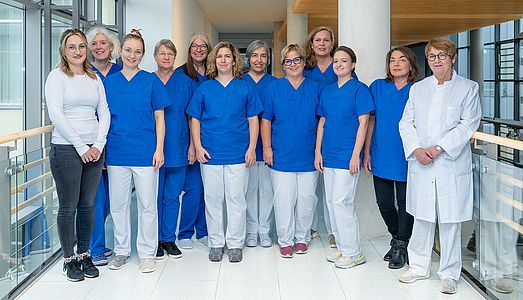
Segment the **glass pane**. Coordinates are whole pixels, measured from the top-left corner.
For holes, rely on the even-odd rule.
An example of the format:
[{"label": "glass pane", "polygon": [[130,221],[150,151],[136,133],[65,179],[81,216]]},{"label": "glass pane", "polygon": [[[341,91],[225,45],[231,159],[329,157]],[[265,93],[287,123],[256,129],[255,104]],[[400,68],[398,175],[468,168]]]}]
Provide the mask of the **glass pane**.
[{"label": "glass pane", "polygon": [[458,49],[458,74],[463,77],[468,78],[469,76],[469,72],[468,68],[469,64],[468,59],[468,48],[464,48],[462,49]]},{"label": "glass pane", "polygon": [[[523,81],[523,40],[520,40],[519,45],[519,76]],[[523,26],[523,23],[520,25]]]},{"label": "glass pane", "polygon": [[470,32],[466,31],[458,34],[458,47],[462,47],[469,46],[469,33]]},{"label": "glass pane", "polygon": [[60,37],[61,33],[72,26],[72,22],[70,20],[66,20],[54,16],[51,23],[52,27],[51,34],[52,34],[51,39],[51,59],[52,63],[51,64],[52,68],[57,66],[60,60],[59,50],[60,44]]},{"label": "glass pane", "polygon": [[495,48],[493,44],[489,44],[491,45],[485,45],[483,52],[484,58],[484,79],[487,80],[494,80],[495,78]]},{"label": "glass pane", "polygon": [[57,5],[68,5],[72,6],[73,2],[73,0],[51,0],[52,4]]},{"label": "glass pane", "polygon": [[506,43],[500,45],[500,62],[499,69],[500,79],[504,80],[509,79],[514,79],[515,65],[515,50],[514,43]]},{"label": "glass pane", "polygon": [[[520,117],[520,121],[523,121],[523,83],[520,83],[519,88],[519,105]],[[523,140],[523,132],[520,136],[520,139]]]},{"label": "glass pane", "polygon": [[483,32],[484,43],[488,43],[496,41],[495,40],[495,26],[494,25],[490,26],[484,27]]},{"label": "glass pane", "polygon": [[0,3],[0,104],[0,136],[23,130],[23,110],[24,88],[24,45],[23,10]]},{"label": "glass pane", "polygon": [[500,118],[505,119],[514,120],[514,82],[500,82]]},{"label": "glass pane", "polygon": [[489,117],[493,118],[494,116],[494,108],[495,90],[495,86],[494,82],[484,82],[483,89],[483,99],[482,108],[483,114],[485,117]]},{"label": "glass pane", "polygon": [[116,1],[114,0],[102,0],[102,23],[106,25],[115,25],[116,23]]},{"label": "glass pane", "polygon": [[501,23],[500,26],[500,41],[512,39],[514,38],[514,21],[508,21],[510,22]]}]

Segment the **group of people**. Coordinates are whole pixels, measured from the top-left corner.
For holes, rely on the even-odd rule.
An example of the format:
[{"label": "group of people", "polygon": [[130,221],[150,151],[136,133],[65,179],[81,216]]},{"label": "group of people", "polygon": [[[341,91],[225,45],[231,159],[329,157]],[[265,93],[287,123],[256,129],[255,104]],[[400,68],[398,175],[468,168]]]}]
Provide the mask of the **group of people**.
[{"label": "group of people", "polygon": [[[355,74],[357,58],[353,50],[345,46],[335,47],[334,34],[329,27],[319,27],[311,31],[303,46],[289,43],[280,54],[285,77],[277,78],[267,74],[270,48],[265,41],[253,41],[246,50],[249,71],[243,74],[242,58],[237,48],[229,42],[220,42],[213,49],[206,35],[196,34],[190,38],[187,63],[174,70],[177,49],[169,39],[162,39],[156,45],[153,54],[158,66],[154,74],[141,70],[139,65],[145,53],[145,43],[139,31],[135,30],[125,36],[120,44],[111,32],[96,26],[86,36],[78,29],[65,30],[60,39],[60,66],[49,74],[45,90],[49,116],[55,126],[49,156],[59,198],[58,230],[64,257],[63,272],[71,282],[99,276],[97,266],[108,264],[111,270],[121,269],[131,257],[131,195],[134,186],[138,205],[137,247],[141,272],[154,272],[156,258],[183,256],[179,248],[192,249],[192,235],[209,246],[209,261],[220,262],[226,250],[230,262],[242,262],[242,247],[271,247],[271,215],[273,210],[280,257],[292,258],[294,254],[305,254],[316,227],[316,202],[324,199],[324,213],[331,246],[335,249],[325,258],[339,268],[350,268],[366,263],[360,244],[359,225],[354,206],[360,169],[372,173],[378,207],[392,237],[391,246],[384,259],[392,270],[410,266],[400,278],[400,282],[409,283],[429,277],[435,222],[439,222],[441,249],[440,275],[443,293],[454,293],[461,269],[460,224],[472,216],[472,188],[471,153],[467,143],[479,125],[481,115],[477,84],[459,76],[451,69],[456,57],[456,46],[448,40],[436,39],[427,44],[425,54],[434,75],[418,82],[419,72],[415,54],[406,47],[393,48],[386,55],[386,78],[374,81],[368,88]],[[110,210],[114,225],[114,251],[105,247],[104,223]],[[111,61],[120,55],[121,67]],[[106,258],[115,254],[111,262]]]}]

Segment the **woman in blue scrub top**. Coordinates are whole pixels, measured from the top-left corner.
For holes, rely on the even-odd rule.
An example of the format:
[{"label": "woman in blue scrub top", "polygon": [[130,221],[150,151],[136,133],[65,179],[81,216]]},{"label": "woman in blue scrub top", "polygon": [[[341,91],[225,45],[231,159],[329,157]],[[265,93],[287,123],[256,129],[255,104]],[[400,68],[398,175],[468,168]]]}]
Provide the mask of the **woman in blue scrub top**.
[{"label": "woman in blue scrub top", "polygon": [[[374,187],[378,205],[381,215],[387,226],[388,230],[392,236],[391,247],[383,259],[389,262],[389,268],[396,269],[402,268],[407,261],[407,249],[413,226],[413,218],[406,210],[406,197],[407,163],[398,126],[408,99],[411,86],[418,79],[418,67],[415,54],[411,49],[400,47],[388,51],[386,58],[386,69],[387,77],[373,82],[370,87],[376,107],[375,115],[370,118],[364,154],[363,166],[368,172],[373,174]],[[395,197],[397,204],[398,210],[395,205]]]},{"label": "woman in blue scrub top", "polygon": [[[273,206],[273,192],[269,169],[264,163],[263,158],[261,136],[259,136],[256,148],[256,162],[253,166],[249,168],[249,180],[246,197],[247,201],[247,229],[246,246],[251,247],[257,246],[259,237],[261,247],[270,247],[272,243],[269,233],[271,225],[271,214]],[[249,72],[243,75],[243,79],[252,84],[262,100],[264,91],[267,87],[275,78],[265,72],[269,58],[269,47],[266,41],[255,40],[247,47],[246,54],[250,68]]]},{"label": "woman in blue scrub top", "polygon": [[317,170],[324,173],[326,200],[333,232],[336,240],[337,252],[327,254],[327,260],[334,263],[337,268],[351,268],[364,263],[366,259],[362,252],[360,245],[359,223],[355,212],[354,205],[361,161],[361,151],[364,145],[370,112],[374,110],[373,100],[367,86],[352,77],[356,62],[356,56],[352,49],[345,46],[341,46],[334,51],[334,70],[338,77],[338,82],[325,87],[322,91],[317,113],[320,117],[317,132],[315,166]]},{"label": "woman in blue scrub top", "polygon": [[[201,177],[200,165],[197,161],[188,165],[186,175],[185,183],[183,189],[184,193],[182,199],[182,204],[178,236],[180,249],[189,249],[193,248],[191,239],[195,232],[197,240],[207,245],[207,229],[205,215],[205,208],[203,190],[203,185]],[[195,33],[190,37],[187,57],[187,62],[175,70],[176,73],[181,72],[190,78],[197,86],[207,80],[206,71],[206,66],[208,54],[212,48],[208,38],[204,33]],[[189,153],[194,153],[194,147],[191,142],[189,149]]]},{"label": "woman in blue scrub top", "polygon": [[164,147],[165,165],[160,169],[158,199],[158,218],[159,240],[156,259],[162,259],[167,251],[168,257],[179,258],[183,255],[175,243],[176,237],[176,230],[180,205],[179,197],[182,191],[185,180],[187,165],[195,162],[195,152],[189,153],[189,126],[185,111],[194,91],[195,85],[187,76],[180,72],[175,73],[173,68],[177,52],[175,45],[169,39],[162,39],[155,46],[154,55],[158,68],[155,73],[166,87],[172,104],[165,109],[165,117],[166,131]]},{"label": "woman in blue scrub top", "polygon": [[137,29],[126,35],[122,42],[121,56],[123,64],[123,70],[106,78],[105,82],[107,98],[113,121],[108,134],[106,163],[109,177],[110,207],[114,226],[114,246],[115,257],[109,265],[109,269],[114,270],[120,269],[130,260],[131,250],[131,230],[130,209],[131,195],[133,183],[136,191],[138,211],[138,224],[137,247],[141,273],[154,272],[158,237],[157,193],[158,189],[158,169],[164,164],[164,156],[163,152],[165,131],[164,108],[170,105],[170,98],[162,82],[154,74],[138,69],[145,51],[145,43]]},{"label": "woman in blue scrub top", "polygon": [[308,252],[308,233],[312,224],[317,200],[316,191],[318,175],[314,167],[314,155],[316,135],[317,120],[315,112],[319,99],[320,87],[315,81],[305,78],[303,72],[305,63],[303,52],[300,46],[296,44],[289,44],[281,51],[281,61],[285,74],[284,78],[274,80],[269,86],[265,94],[264,109],[262,116],[261,127],[264,161],[271,166],[271,177],[274,193],[274,209],[278,239],[281,257],[288,258],[293,257],[293,245],[297,254],[304,254]]},{"label": "woman in blue scrub top", "polygon": [[[186,112],[192,117],[191,126],[191,134],[196,150],[196,158],[200,162],[203,181],[210,251],[209,260],[213,262],[221,262],[223,255],[223,247],[227,244],[229,262],[240,262],[242,258],[242,249],[244,245],[246,230],[246,201],[245,197],[248,181],[248,167],[255,163],[256,159],[255,148],[259,130],[258,115],[262,110],[260,100],[252,85],[241,79],[242,75],[242,58],[234,45],[228,42],[221,42],[213,50],[209,56],[207,73],[210,79],[199,86],[189,104]],[[225,235],[223,225],[224,201],[227,207],[227,227]]]},{"label": "woman in blue scrub top", "polygon": [[[120,71],[122,67],[110,61],[119,57],[120,44],[116,36],[105,28],[100,26],[96,26],[91,29],[86,34],[91,61],[91,66],[94,72],[104,81],[106,77]],[[105,247],[105,221],[109,213],[109,201],[108,178],[106,167],[104,166],[102,173],[95,200],[94,221],[90,244],[90,253],[92,257],[94,265],[99,266],[107,265],[108,261],[107,257],[112,255],[112,250]]]}]

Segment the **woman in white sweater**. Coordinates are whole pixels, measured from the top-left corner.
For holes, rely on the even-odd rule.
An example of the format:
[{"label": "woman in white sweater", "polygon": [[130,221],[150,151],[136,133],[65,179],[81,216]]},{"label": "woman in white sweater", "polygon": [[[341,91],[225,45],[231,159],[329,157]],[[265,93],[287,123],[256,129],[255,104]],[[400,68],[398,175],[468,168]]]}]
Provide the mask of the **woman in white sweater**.
[{"label": "woman in white sweater", "polygon": [[[62,33],[60,40],[60,66],[50,72],[45,85],[45,94],[48,112],[54,127],[49,155],[52,174],[55,180],[59,203],[59,209],[57,219],[57,227],[64,258],[63,272],[69,281],[80,281],[87,277],[97,277],[99,273],[89,255],[89,245],[93,223],[94,200],[100,178],[105,155],[103,151],[110,122],[110,114],[106,100],[104,87],[100,79],[92,70],[87,60],[87,42],[84,34],[79,29],[68,29]],[[77,255],[74,254],[74,245],[77,240]]]}]

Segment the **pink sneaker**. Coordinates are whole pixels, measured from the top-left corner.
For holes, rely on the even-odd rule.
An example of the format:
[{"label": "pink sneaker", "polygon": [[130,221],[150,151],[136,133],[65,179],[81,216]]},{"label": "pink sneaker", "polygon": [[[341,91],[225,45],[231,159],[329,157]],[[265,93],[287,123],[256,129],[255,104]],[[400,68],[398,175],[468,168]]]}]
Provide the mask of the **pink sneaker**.
[{"label": "pink sneaker", "polygon": [[293,253],[292,246],[287,246],[285,247],[281,247],[280,250],[280,256],[284,258],[291,258],[293,257]]},{"label": "pink sneaker", "polygon": [[296,243],[295,248],[297,254],[306,254],[308,252],[308,248],[307,244],[303,243]]}]

